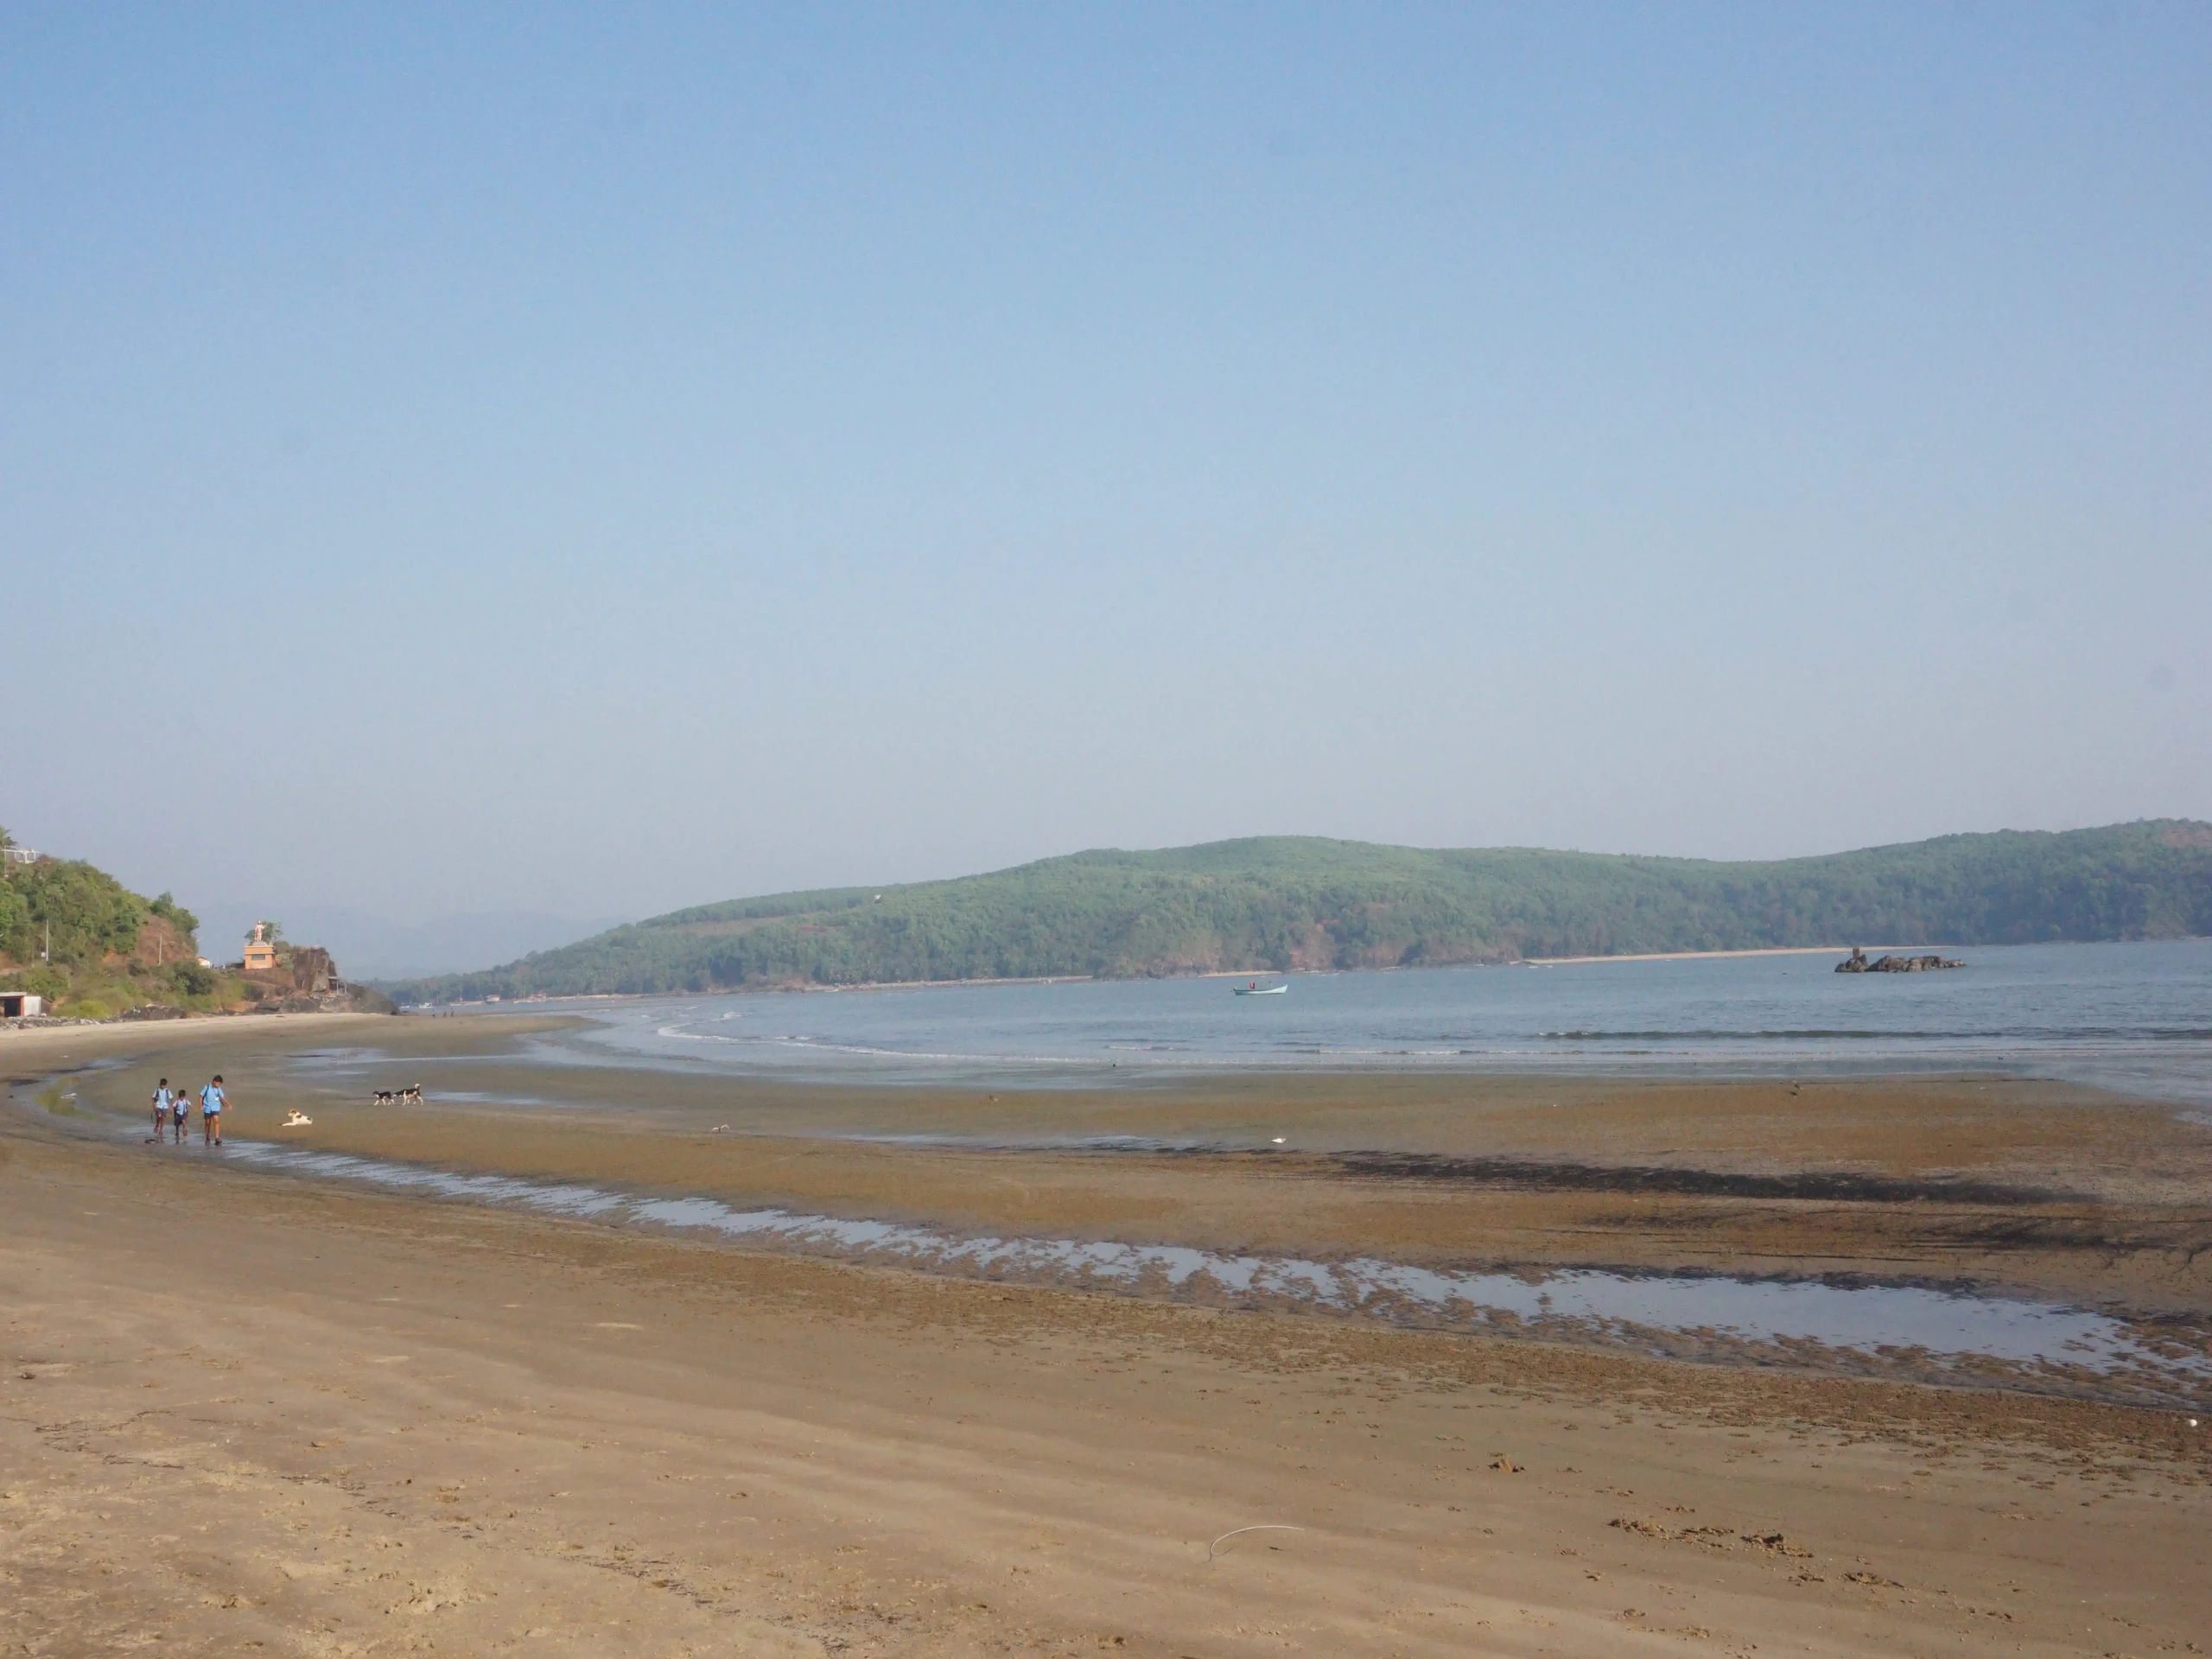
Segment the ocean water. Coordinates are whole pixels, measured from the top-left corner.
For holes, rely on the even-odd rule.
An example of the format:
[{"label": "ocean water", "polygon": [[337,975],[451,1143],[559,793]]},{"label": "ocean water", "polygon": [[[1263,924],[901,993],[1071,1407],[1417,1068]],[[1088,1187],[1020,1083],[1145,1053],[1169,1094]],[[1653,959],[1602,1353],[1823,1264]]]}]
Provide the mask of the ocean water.
[{"label": "ocean water", "polygon": [[708,1067],[734,1072],[924,1083],[1096,1084],[1260,1067],[1335,1069],[1399,1068],[1637,1076],[1806,1077],[1972,1071],[2054,1078],[2212,1109],[2212,940],[1944,949],[1967,963],[1958,970],[1899,976],[1837,975],[1829,954],[1632,961],[1289,976],[1287,995],[1236,998],[1230,978],[1005,984],[562,1002],[595,1021],[582,1035],[543,1045],[543,1058]]}]

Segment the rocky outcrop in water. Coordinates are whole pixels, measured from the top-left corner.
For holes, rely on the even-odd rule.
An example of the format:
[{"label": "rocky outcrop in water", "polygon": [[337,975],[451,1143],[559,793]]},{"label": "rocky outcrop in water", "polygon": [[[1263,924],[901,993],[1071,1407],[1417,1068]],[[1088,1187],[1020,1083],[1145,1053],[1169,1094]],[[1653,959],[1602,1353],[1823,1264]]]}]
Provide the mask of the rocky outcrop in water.
[{"label": "rocky outcrop in water", "polygon": [[1944,958],[1939,955],[1899,956],[1889,953],[1871,961],[1861,948],[1853,947],[1849,958],[1835,965],[1836,973],[1905,973],[1961,968],[1965,965],[1961,960]]}]

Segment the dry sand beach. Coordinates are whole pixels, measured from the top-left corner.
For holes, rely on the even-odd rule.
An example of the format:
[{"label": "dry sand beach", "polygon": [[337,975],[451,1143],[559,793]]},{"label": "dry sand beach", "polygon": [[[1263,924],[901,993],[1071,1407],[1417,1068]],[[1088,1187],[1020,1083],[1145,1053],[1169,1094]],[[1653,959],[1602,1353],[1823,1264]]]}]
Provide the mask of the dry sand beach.
[{"label": "dry sand beach", "polygon": [[[1706,1344],[1695,1363],[1605,1347],[899,1269],[271,1174],[230,1155],[143,1144],[134,1133],[151,1079],[221,1070],[234,1085],[233,1140],[267,1143],[294,1107],[315,1121],[289,1138],[361,1156],[974,1231],[1413,1262],[1842,1274],[2027,1294],[2163,1320],[2187,1351],[2212,1310],[2212,1132],[2173,1109],[1988,1078],[1789,1086],[1303,1077],[1038,1096],[781,1084],[567,1067],[518,1074],[503,1059],[530,1021],[334,1017],[24,1032],[0,1038],[0,1185],[6,1363],[0,1389],[0,1652],[1147,1654],[2126,1653],[2203,1651],[2212,1598],[2200,1567],[2212,1456],[2186,1409],[2116,1404],[2074,1378],[1993,1374],[1985,1388],[1924,1386],[1909,1360],[1875,1377]],[[315,1060],[372,1046],[374,1086],[429,1082],[423,1108],[370,1109],[359,1072]],[[1139,1137],[1118,1151],[1041,1143],[1054,1135]]]}]

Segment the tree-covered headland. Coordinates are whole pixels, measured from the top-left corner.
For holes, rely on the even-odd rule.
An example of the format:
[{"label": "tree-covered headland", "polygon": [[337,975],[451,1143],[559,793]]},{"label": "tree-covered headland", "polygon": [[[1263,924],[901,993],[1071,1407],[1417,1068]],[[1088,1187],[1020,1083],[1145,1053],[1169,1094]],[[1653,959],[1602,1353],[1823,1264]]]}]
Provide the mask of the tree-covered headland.
[{"label": "tree-covered headland", "polygon": [[[205,1012],[238,1001],[241,994],[236,978],[200,963],[196,918],[166,893],[150,899],[131,893],[108,874],[84,861],[44,857],[24,862],[0,856],[0,988],[33,992],[47,999],[49,1013],[96,1018],[150,1004]],[[0,830],[0,852],[14,845],[4,830]]]},{"label": "tree-covered headland", "polygon": [[390,988],[402,1001],[1068,976],[1119,977],[1198,972],[1398,967],[1567,957],[1810,945],[1957,945],[2212,935],[2212,824],[2163,819],[2072,832],[1964,835],[1815,857],[1739,863],[1524,849],[1432,850],[1303,837],[1254,838],[1153,852],[1090,851],[956,880],[790,893],[681,910],[488,971],[415,981]]}]

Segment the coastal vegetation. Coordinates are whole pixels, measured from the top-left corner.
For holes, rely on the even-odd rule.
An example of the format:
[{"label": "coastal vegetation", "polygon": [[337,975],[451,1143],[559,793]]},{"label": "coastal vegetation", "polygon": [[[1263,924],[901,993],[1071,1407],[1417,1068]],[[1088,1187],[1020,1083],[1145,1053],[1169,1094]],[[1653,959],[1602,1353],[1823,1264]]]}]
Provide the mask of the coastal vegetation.
[{"label": "coastal vegetation", "polygon": [[403,1001],[1049,976],[1122,977],[1203,972],[1399,967],[1549,957],[1859,944],[1955,945],[2180,937],[2212,933],[2212,824],[2162,819],[2070,832],[1973,834],[1815,857],[1745,863],[1510,849],[1433,850],[1305,837],[1252,838],[1150,852],[1092,850],[982,875],[894,887],[836,888],[743,899],[675,912],[490,970],[408,982],[389,988]]},{"label": "coastal vegetation", "polygon": [[149,1004],[204,1012],[236,1001],[241,994],[236,979],[199,962],[196,918],[165,893],[150,899],[129,891],[111,875],[85,861],[42,857],[27,861],[0,859],[0,988],[40,995],[54,1014],[101,1018]]},{"label": "coastal vegetation", "polygon": [[260,925],[276,947],[276,960],[262,971],[243,971],[241,964],[213,965],[200,956],[197,918],[167,893],[144,898],[89,862],[22,853],[0,828],[0,991],[25,992],[41,997],[47,1015],[84,1019],[334,1006],[389,1013],[391,1001],[373,988],[344,987],[327,951],[284,941],[274,922]]}]

